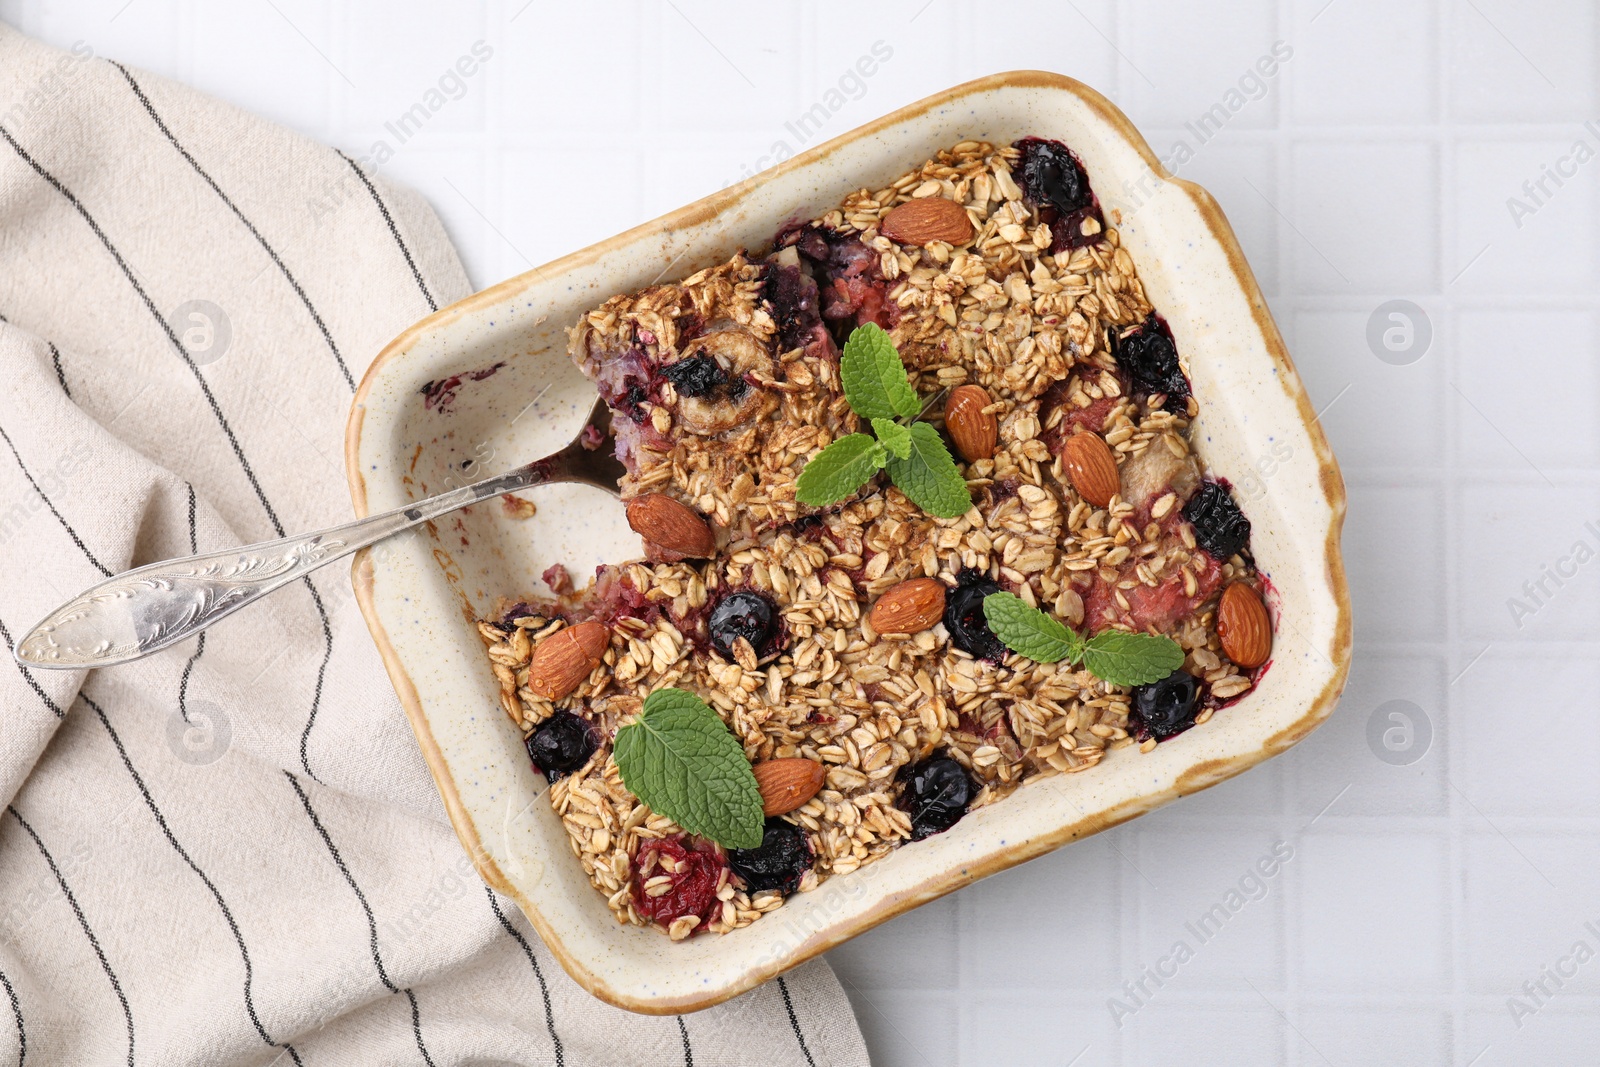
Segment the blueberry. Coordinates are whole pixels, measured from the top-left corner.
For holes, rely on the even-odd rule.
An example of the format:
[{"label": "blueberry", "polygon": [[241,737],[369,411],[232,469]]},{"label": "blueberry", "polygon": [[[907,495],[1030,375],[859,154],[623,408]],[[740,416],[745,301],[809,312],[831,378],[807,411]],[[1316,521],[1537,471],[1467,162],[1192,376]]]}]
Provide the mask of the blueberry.
[{"label": "blueberry", "polygon": [[1158,740],[1166,739],[1193,726],[1200,683],[1197,678],[1180,669],[1162,680],[1135,687],[1132,691],[1132,707],[1136,730],[1140,726]]},{"label": "blueberry", "polygon": [[1113,355],[1129,377],[1136,392],[1165,394],[1168,399],[1167,409],[1176,411],[1181,403],[1190,396],[1190,386],[1181,368],[1174,343],[1164,326],[1153,315],[1134,333],[1118,339],[1113,333]]},{"label": "blueberry", "polygon": [[589,759],[597,748],[598,742],[591,724],[582,718],[568,711],[558,711],[537,727],[527,740],[527,749],[534,764],[546,777],[548,781],[553,782],[581,768]]},{"label": "blueberry", "polygon": [[795,891],[804,873],[812,864],[812,854],[802,829],[781,819],[774,818],[766,820],[762,844],[752,849],[732,849],[728,851],[729,866],[743,881],[747,892],[752,893],[775,889],[786,895]]},{"label": "blueberry", "polygon": [[770,267],[765,280],[764,295],[772,310],[772,315],[778,326],[778,346],[784,353],[807,344],[813,339],[816,326],[821,322],[818,284],[798,267],[775,264]]},{"label": "blueberry", "polygon": [[913,766],[907,776],[899,806],[910,813],[912,825],[911,840],[919,840],[947,830],[963,817],[975,792],[971,780],[960,763],[948,756],[933,756]]},{"label": "blueberry", "polygon": [[1005,657],[1006,649],[989,627],[983,609],[983,599],[990,594],[1001,591],[999,585],[980,571],[966,568],[958,577],[958,585],[947,597],[943,621],[954,645],[977,658],[997,663]]},{"label": "blueberry", "polygon": [[517,619],[525,617],[538,617],[539,611],[525,602],[519,602],[504,613],[500,620],[502,625],[510,627]]},{"label": "blueberry", "polygon": [[636,423],[643,423],[649,417],[641,406],[650,399],[649,389],[645,383],[630,378],[624,380],[629,384],[616,405],[631,419]]},{"label": "blueberry", "polygon": [[702,397],[727,381],[727,376],[714,357],[704,354],[683,359],[662,368],[661,372],[673,385],[679,396]]},{"label": "blueberry", "polygon": [[1021,154],[1018,183],[1026,198],[1038,205],[1051,205],[1064,215],[1083,207],[1091,201],[1092,194],[1086,174],[1068,148],[1061,142],[1035,138],[1026,138],[1015,143]]},{"label": "blueberry", "polygon": [[727,595],[712,610],[709,621],[709,634],[713,646],[725,655],[732,657],[734,645],[739,637],[745,638],[759,655],[775,636],[777,620],[775,605],[768,597],[755,592],[743,591]]},{"label": "blueberry", "polygon": [[1213,481],[1205,481],[1183,509],[1183,516],[1192,524],[1197,544],[1218,561],[1226,561],[1247,546],[1252,526],[1223,484]]}]

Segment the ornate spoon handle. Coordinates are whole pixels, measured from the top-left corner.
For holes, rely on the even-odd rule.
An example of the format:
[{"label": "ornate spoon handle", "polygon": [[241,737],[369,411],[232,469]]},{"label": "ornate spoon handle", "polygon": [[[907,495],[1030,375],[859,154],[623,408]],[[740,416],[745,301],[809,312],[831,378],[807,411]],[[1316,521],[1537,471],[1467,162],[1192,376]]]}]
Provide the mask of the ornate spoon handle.
[{"label": "ornate spoon handle", "polygon": [[405,507],[317,532],[146,565],[117,575],[86,590],[51,613],[16,644],[17,660],[39,668],[78,669],[122,664],[159,651],[192,636],[230,614],[326,564],[414,526],[483,499],[545,483],[580,481],[616,492],[617,465],[607,449],[595,448],[596,434],[588,433],[554,455],[489,479],[446,492]]}]

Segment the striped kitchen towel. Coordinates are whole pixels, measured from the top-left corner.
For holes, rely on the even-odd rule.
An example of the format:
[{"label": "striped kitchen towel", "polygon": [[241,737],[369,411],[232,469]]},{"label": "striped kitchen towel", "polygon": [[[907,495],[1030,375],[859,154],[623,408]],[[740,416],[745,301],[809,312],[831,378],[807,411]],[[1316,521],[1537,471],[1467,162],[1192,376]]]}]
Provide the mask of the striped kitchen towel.
[{"label": "striped kitchen towel", "polygon": [[[35,671],[0,662],[0,1064],[742,1064],[865,1064],[864,1044],[838,981],[820,960],[718,1009],[678,1018],[633,1016],[592,999],[564,974],[516,909],[479,883],[451,829],[354,601],[346,567],[330,567],[163,655],[94,674]],[[370,358],[402,327],[469,292],[466,277],[437,219],[418,196],[384,183],[344,155],[185,89],[76,48],[57,52],[0,25],[0,633],[9,650],[19,632],[86,585],[142,563],[330,525],[351,518],[340,454],[350,397]]]}]

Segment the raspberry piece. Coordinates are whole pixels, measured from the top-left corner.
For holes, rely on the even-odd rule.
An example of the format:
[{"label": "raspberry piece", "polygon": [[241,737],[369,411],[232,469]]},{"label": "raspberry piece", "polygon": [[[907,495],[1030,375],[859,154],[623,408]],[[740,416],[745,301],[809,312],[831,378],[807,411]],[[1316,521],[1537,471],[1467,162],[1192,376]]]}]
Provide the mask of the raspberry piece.
[{"label": "raspberry piece", "polygon": [[[720,851],[713,843],[696,844],[683,834],[673,837],[646,841],[640,845],[635,859],[632,892],[634,908],[644,919],[664,926],[681,917],[693,915],[702,919],[702,929],[720,906],[716,893],[726,864]],[[668,882],[651,885],[654,879],[668,877]]]}]

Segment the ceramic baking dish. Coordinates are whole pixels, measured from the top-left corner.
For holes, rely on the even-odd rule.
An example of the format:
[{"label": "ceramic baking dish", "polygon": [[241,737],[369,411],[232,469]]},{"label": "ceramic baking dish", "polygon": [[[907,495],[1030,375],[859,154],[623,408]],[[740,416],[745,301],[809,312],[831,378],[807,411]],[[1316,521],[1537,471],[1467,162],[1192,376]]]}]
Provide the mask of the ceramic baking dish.
[{"label": "ceramic baking dish", "polygon": [[[473,623],[499,596],[542,591],[541,572],[555,561],[584,576],[598,564],[642,554],[617,500],[588,487],[552,486],[531,491],[538,515],[514,520],[496,503],[463,511],[417,534],[357,555],[352,575],[360,604],[459,836],[486,882],[515,900],[564,967],[595,996],[630,1010],[670,1014],[714,1005],[919,904],[1237,774],[1301,740],[1330,714],[1348,671],[1352,625],[1339,543],[1346,498],[1337,465],[1234,235],[1213,199],[1198,186],[1169,177],[1127,119],[1102,96],[1068,77],[1017,71],[964,84],[883,117],[717,194],[447,307],[404,332],[377,357],[363,380],[347,427],[346,462],[357,515],[391,509],[552,452],[576,432],[595,395],[567,357],[565,331],[584,311],[615,294],[717,263],[741,247],[761,251],[782,221],[815,216],[853,188],[881,186],[945,146],[970,138],[1005,144],[1030,133],[1064,140],[1077,152],[1188,364],[1201,412],[1192,435],[1204,463],[1231,482],[1251,520],[1257,562],[1271,584],[1278,629],[1274,660],[1257,688],[1209,722],[1147,753],[1119,749],[1088,773],[1039,779],[939,834],[793,898],[770,917],[730,934],[672,942],[658,931],[619,925],[575,861],[516,728],[498,706],[498,686]],[[490,377],[464,377],[449,404],[425,404],[423,385],[498,366]]]}]

